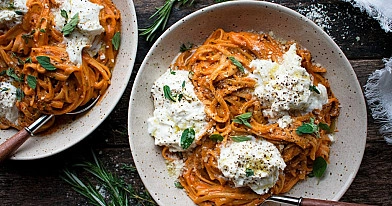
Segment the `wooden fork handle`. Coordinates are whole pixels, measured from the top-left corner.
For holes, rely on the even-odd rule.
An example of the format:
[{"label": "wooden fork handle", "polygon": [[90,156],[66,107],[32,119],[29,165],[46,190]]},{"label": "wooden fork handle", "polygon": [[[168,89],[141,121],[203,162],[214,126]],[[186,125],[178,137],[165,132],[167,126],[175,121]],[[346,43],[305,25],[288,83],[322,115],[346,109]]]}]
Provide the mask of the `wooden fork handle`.
[{"label": "wooden fork handle", "polygon": [[0,162],[1,162],[6,159],[14,153],[30,136],[30,133],[25,129],[23,129],[8,139],[0,145]]},{"label": "wooden fork handle", "polygon": [[301,204],[299,205],[306,206],[365,206],[365,204],[349,203],[345,202],[331,201],[327,200],[323,200],[307,198],[302,198]]}]

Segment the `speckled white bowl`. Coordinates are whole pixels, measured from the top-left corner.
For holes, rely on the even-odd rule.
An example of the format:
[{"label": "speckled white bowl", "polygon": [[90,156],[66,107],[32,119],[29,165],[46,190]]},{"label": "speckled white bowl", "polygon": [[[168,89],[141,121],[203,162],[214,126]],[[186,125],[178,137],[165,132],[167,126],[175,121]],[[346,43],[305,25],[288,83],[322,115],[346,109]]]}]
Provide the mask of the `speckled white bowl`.
[{"label": "speckled white bowl", "polygon": [[[60,152],[74,145],[86,137],[98,127],[103,120],[107,117],[117,104],[126,88],[130,78],[136,56],[138,40],[138,32],[135,8],[132,0],[113,0],[116,6],[122,12],[122,21],[121,44],[120,49],[113,72],[110,86],[100,102],[89,111],[83,115],[79,115],[75,121],[65,124],[60,125],[56,132],[49,135],[37,135],[29,138],[16,152],[11,158],[15,160],[29,160],[43,158]],[[11,129],[9,130],[0,130],[0,143],[4,142],[7,138],[18,132]]]},{"label": "speckled white bowl", "polygon": [[332,146],[330,157],[330,163],[323,179],[318,184],[316,178],[310,178],[298,184],[290,191],[289,195],[334,200],[338,200],[346,191],[355,177],[363,156],[365,145],[367,129],[366,108],[362,92],[354,71],[343,53],[330,37],[315,24],[297,12],[277,4],[259,1],[231,1],[204,8],[182,19],[167,30],[155,43],[147,55],[139,71],[134,84],[129,106],[129,135],[132,154],[139,173],[146,187],[157,202],[161,205],[193,205],[193,202],[189,199],[184,191],[176,188],[174,184],[175,179],[169,176],[159,147],[154,146],[154,139],[148,134],[146,120],[153,114],[153,101],[150,96],[150,90],[153,83],[168,67],[179,51],[181,44],[189,42],[200,45],[216,28],[222,28],[227,31],[254,31],[273,32],[275,36],[287,40],[294,40],[304,47],[311,51],[315,61],[327,68],[326,76],[329,80],[333,91],[341,103],[341,112],[337,127],[339,131],[336,135],[336,141]]}]

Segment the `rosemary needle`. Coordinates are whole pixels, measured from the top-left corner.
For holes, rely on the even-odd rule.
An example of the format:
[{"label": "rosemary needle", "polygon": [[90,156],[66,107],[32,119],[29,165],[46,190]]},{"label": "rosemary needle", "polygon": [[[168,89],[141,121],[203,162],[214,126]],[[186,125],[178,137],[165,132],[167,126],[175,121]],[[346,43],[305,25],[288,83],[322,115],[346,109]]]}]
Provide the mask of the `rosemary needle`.
[{"label": "rosemary needle", "polygon": [[[95,182],[102,185],[101,187],[93,186],[91,179],[89,179],[84,182],[74,173],[68,169],[64,169],[64,173],[61,177],[64,181],[70,184],[75,191],[84,196],[88,200],[90,204],[100,206],[126,206],[131,204],[129,203],[135,203],[138,205],[146,206],[149,205],[157,205],[152,199],[148,192],[144,190],[141,194],[133,188],[131,184],[126,184],[124,180],[107,171],[93,153],[94,162],[85,162],[80,164],[76,164],[73,166],[81,168],[93,177],[95,178]],[[127,169],[132,168],[129,166],[125,168]]]},{"label": "rosemary needle", "polygon": [[[172,10],[172,8],[175,2],[180,2],[182,6],[183,5],[187,4],[189,0],[166,0],[165,4],[163,6],[156,8],[158,10],[149,18],[151,19],[156,17],[156,18],[152,24],[148,27],[147,28],[139,29],[141,31],[140,35],[142,36],[146,36],[146,41],[150,41],[154,38],[156,33],[160,27],[162,31],[165,29],[167,22]],[[193,1],[193,0],[189,2],[189,5],[192,5]]]}]

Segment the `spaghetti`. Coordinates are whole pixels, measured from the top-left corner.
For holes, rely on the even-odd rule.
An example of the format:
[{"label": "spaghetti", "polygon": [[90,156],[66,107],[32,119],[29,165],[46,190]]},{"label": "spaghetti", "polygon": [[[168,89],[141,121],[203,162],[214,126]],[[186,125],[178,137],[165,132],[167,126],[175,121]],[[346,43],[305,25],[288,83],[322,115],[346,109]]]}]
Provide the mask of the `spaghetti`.
[{"label": "spaghetti", "polygon": [[[105,92],[110,84],[111,74],[114,65],[118,50],[112,42],[116,35],[119,35],[121,24],[121,13],[110,0],[91,0],[91,3],[97,4],[101,8],[99,14],[99,23],[103,28],[104,32],[94,37],[94,44],[100,45],[95,54],[82,49],[81,56],[82,61],[79,65],[71,61],[65,40],[65,33],[56,29],[56,24],[54,11],[60,12],[59,8],[61,5],[55,0],[27,0],[26,5],[28,9],[23,15],[22,23],[6,29],[0,33],[0,81],[6,81],[13,79],[12,84],[18,89],[16,106],[19,110],[19,116],[16,123],[8,121],[2,117],[0,124],[1,128],[13,127],[19,129],[29,125],[43,114],[61,115],[74,110],[78,107],[84,105],[90,100]],[[66,21],[71,22],[71,17],[64,16]],[[45,126],[49,127],[54,121]],[[94,45],[87,45],[87,49]]]},{"label": "spaghetti", "polygon": [[[287,112],[292,120],[286,127],[280,127],[278,123],[272,122],[264,115],[270,106],[254,95],[254,90],[258,83],[248,73],[240,70],[252,72],[256,69],[249,64],[256,59],[267,59],[273,62],[280,62],[283,56],[295,42],[290,41],[284,42],[278,41],[266,34],[246,32],[226,32],[221,29],[216,29],[204,43],[196,48],[183,52],[178,56],[172,66],[173,72],[177,69],[189,71],[191,80],[196,94],[205,106],[205,110],[209,124],[206,132],[198,142],[196,147],[190,151],[180,152],[172,152],[164,145],[161,155],[170,162],[180,159],[186,161],[179,179],[182,186],[193,201],[199,205],[257,205],[261,203],[272,194],[286,193],[298,182],[305,179],[312,170],[312,165],[317,157],[321,157],[328,162],[331,141],[328,136],[331,131],[325,130],[320,130],[315,133],[300,133],[296,130],[305,123],[314,121],[315,124],[322,123],[329,126],[330,130],[334,130],[334,123],[339,114],[339,101],[333,94],[327,79],[323,77],[326,69],[312,62],[311,53],[307,50],[297,47],[296,53],[302,58],[300,64],[310,74],[313,85],[322,84],[326,89],[327,101],[321,108],[306,112],[295,110]],[[280,173],[277,181],[267,194],[258,195],[248,187],[235,187],[232,182],[223,176],[218,164],[220,153],[223,146],[234,140],[230,137],[251,135],[259,139],[264,139],[278,147],[282,158],[287,166]],[[232,120],[245,113],[252,113],[247,125]],[[219,134],[222,138],[220,142],[208,137],[212,134]]]}]

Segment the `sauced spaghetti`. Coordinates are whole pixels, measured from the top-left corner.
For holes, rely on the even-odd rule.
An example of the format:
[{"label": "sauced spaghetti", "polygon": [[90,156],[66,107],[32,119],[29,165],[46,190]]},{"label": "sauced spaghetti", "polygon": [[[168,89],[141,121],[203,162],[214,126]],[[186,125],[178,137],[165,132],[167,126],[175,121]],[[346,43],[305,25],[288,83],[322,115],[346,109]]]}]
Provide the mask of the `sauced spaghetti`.
[{"label": "sauced spaghetti", "polygon": [[[43,114],[61,115],[70,112],[87,103],[91,99],[103,94],[110,84],[111,74],[118,51],[121,22],[120,12],[110,0],[90,0],[89,4],[97,8],[96,13],[97,24],[103,32],[96,32],[91,24],[92,19],[87,19],[85,12],[92,9],[90,5],[79,5],[79,9],[85,10],[75,11],[76,6],[71,3],[67,7],[63,7],[66,1],[54,0],[25,0],[27,9],[24,13],[13,8],[13,0],[4,10],[12,10],[21,16],[21,23],[4,28],[0,32],[0,82],[10,82],[16,89],[17,100],[15,104],[19,111],[18,119],[14,122],[0,116],[0,128],[13,127],[19,129],[29,125]],[[80,46],[73,50],[80,52],[80,62],[71,61],[71,52],[70,47],[72,42],[77,36],[86,38],[85,45]],[[59,18],[64,24],[58,26],[55,18]],[[86,31],[80,31],[84,26]],[[83,40],[77,39],[78,44]],[[53,124],[53,120],[47,127]]]},{"label": "sauced spaghetti", "polygon": [[[173,63],[170,71],[174,73],[179,70],[189,71],[189,78],[193,84],[196,95],[205,107],[206,120],[208,125],[203,135],[195,140],[195,145],[183,151],[174,150],[165,142],[157,144],[163,146],[162,155],[168,162],[179,161],[184,161],[184,165],[179,176],[179,181],[191,199],[198,205],[257,205],[264,201],[269,195],[274,194],[286,193],[299,181],[306,179],[307,175],[312,172],[312,165],[316,158],[321,157],[329,163],[329,153],[331,141],[329,137],[334,131],[334,123],[339,114],[339,101],[335,98],[328,82],[324,75],[326,69],[313,62],[309,51],[298,46],[292,41],[279,41],[264,33],[238,32],[228,32],[218,29],[212,33],[202,45],[181,53]],[[239,186],[222,171],[221,160],[224,149],[237,142],[249,141],[253,138],[274,144],[285,164],[285,169],[279,171],[277,179],[267,192],[257,193],[248,186]],[[294,93],[286,99],[295,103],[281,104],[280,109],[285,111],[281,114],[274,108],[275,100],[284,98],[272,93],[257,95],[258,85],[278,90],[267,90],[288,93],[299,88],[305,93],[319,94],[321,89],[325,90],[325,102],[320,106],[303,109],[302,103],[295,104],[299,94]],[[305,68],[302,73],[294,72],[291,78],[309,78],[311,84],[308,86],[300,82],[294,87],[288,87],[294,80],[278,81],[279,76],[270,75],[279,69],[276,63],[285,64],[285,56],[289,51],[293,52],[299,59],[298,67]],[[271,65],[271,70],[265,73],[271,79],[269,83],[260,83],[260,79],[254,78],[256,71],[255,60],[261,60],[266,65]],[[246,162],[246,176],[256,175],[256,167]],[[305,125],[312,126],[317,129],[307,132],[299,129]],[[183,131],[180,142],[189,136],[189,132]],[[327,129],[321,129],[314,125],[324,125]],[[291,119],[284,124],[280,123],[286,119]],[[170,91],[165,91],[166,98]],[[244,154],[237,157],[244,159]],[[271,81],[280,82],[273,85]],[[282,89],[285,85],[288,91]],[[171,96],[177,96],[172,92]],[[181,101],[175,99],[170,101]]]}]

